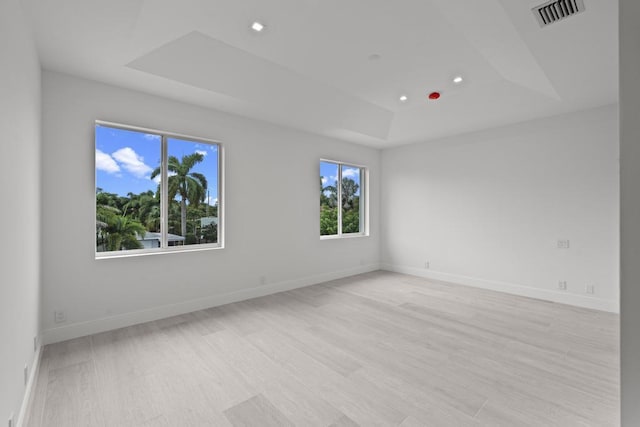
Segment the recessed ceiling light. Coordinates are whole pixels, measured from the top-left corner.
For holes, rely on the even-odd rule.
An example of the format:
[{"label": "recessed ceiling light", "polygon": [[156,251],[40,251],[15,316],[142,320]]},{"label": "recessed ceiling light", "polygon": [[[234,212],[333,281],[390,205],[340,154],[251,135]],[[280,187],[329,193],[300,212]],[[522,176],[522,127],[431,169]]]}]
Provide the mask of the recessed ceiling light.
[{"label": "recessed ceiling light", "polygon": [[265,25],[257,21],[256,21],[252,23],[251,28],[254,31],[258,33],[262,32],[265,28]]},{"label": "recessed ceiling light", "polygon": [[408,101],[408,96],[406,95],[401,95],[399,98],[400,102],[404,102],[403,103]]},{"label": "recessed ceiling light", "polygon": [[463,80],[464,79],[460,76],[457,76],[453,78],[453,82],[456,84],[458,84],[462,82]]}]

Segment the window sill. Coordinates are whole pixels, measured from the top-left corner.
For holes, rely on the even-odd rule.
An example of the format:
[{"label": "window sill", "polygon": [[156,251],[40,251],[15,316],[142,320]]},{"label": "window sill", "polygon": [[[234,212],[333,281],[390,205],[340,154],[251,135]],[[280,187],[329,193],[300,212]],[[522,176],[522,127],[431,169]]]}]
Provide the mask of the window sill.
[{"label": "window sill", "polygon": [[332,240],[349,239],[367,237],[369,237],[369,234],[363,233],[348,233],[350,234],[336,235],[328,235],[320,236],[320,240]]},{"label": "window sill", "polygon": [[145,256],[162,255],[178,253],[198,252],[224,249],[224,245],[211,244],[207,245],[197,245],[196,247],[188,248],[182,247],[176,248],[136,250],[107,252],[95,252],[95,259],[98,260],[120,258],[125,258]]}]

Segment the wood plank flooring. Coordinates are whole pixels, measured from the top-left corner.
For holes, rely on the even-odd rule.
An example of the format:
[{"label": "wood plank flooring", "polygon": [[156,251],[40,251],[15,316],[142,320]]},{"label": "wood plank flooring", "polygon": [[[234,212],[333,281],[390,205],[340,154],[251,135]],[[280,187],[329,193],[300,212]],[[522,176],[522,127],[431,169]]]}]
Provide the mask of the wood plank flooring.
[{"label": "wood plank flooring", "polygon": [[375,272],[46,346],[26,425],[30,427],[117,426],[400,426],[619,426],[618,315],[611,314],[387,272]]}]

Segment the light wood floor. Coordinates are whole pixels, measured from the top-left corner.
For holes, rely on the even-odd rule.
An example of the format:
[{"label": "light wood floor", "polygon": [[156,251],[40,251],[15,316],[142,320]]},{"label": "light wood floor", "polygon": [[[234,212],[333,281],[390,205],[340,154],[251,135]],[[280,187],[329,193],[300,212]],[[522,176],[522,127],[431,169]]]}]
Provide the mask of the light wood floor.
[{"label": "light wood floor", "polygon": [[611,314],[385,272],[375,272],[301,289],[46,346],[26,426],[346,426],[619,426],[618,316]]}]

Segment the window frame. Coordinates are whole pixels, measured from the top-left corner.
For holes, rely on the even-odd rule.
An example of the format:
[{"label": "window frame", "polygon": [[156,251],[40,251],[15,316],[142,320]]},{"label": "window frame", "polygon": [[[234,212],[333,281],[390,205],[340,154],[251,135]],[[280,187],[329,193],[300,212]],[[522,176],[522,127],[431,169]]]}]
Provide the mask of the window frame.
[{"label": "window frame", "polygon": [[[193,252],[209,250],[224,249],[224,219],[225,214],[224,209],[224,180],[225,172],[224,147],[221,141],[161,130],[99,120],[95,120],[93,128],[94,148],[94,153],[97,148],[96,143],[96,126],[101,126],[124,130],[156,135],[160,135],[160,175],[161,179],[160,190],[160,219],[161,247],[115,251],[98,252],[94,242],[95,260],[102,259],[131,257],[175,253]],[[218,216],[218,223],[217,228],[218,242],[193,245],[177,246],[168,246],[168,222],[169,214],[168,185],[168,139],[176,139],[191,142],[217,146],[218,160],[217,182]],[[95,199],[95,190],[97,186],[97,170],[94,157],[94,230],[96,226],[97,206]]]},{"label": "window frame", "polygon": [[[340,202],[337,212],[337,234],[327,235],[320,235],[320,240],[349,239],[347,238],[369,237],[369,170],[367,166],[354,163],[328,159],[326,158],[320,158],[318,164],[319,170],[321,163],[331,163],[337,165],[338,174],[337,179],[337,198]],[[358,168],[360,172],[360,227],[361,231],[356,233],[343,233],[342,230],[342,209],[341,203],[342,193],[342,167]]]}]

